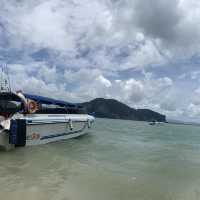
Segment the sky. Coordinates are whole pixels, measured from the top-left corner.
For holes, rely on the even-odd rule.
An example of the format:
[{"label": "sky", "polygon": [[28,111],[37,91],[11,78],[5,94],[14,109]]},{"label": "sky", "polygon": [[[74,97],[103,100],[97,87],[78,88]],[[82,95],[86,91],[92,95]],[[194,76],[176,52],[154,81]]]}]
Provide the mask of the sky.
[{"label": "sky", "polygon": [[200,7],[200,1],[196,0],[0,0],[0,62],[8,64],[12,89],[61,99],[73,102],[85,102],[97,97],[114,98],[125,103],[134,108],[147,108],[167,115],[167,119],[177,119],[189,121],[200,121],[200,115]]}]

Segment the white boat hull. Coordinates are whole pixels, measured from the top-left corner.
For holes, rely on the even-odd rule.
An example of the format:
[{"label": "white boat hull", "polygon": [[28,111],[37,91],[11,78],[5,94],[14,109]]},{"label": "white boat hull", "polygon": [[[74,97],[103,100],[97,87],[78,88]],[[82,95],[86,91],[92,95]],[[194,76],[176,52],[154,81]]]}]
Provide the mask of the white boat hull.
[{"label": "white boat hull", "polygon": [[[57,114],[45,115],[41,115],[37,114],[39,115],[29,115],[25,117],[21,117],[20,119],[26,121],[26,137],[25,146],[39,145],[57,141],[64,140],[81,136],[87,133],[88,127],[89,129],[94,120],[93,116],[82,114],[84,115],[74,114]],[[16,145],[12,144],[10,144],[9,135],[9,131],[3,131],[0,135],[0,147],[2,147],[6,150],[14,149]]]}]

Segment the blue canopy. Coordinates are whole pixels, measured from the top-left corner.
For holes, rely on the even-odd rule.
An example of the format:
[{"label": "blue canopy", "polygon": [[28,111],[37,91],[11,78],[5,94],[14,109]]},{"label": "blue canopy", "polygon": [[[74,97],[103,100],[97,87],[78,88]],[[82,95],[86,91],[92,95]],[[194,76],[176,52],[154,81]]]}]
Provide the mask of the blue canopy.
[{"label": "blue canopy", "polygon": [[60,100],[56,100],[51,98],[41,96],[28,94],[24,94],[25,98],[27,98],[35,101],[42,104],[50,104],[57,105],[63,107],[69,107],[76,108],[80,106],[78,104],[74,104]]}]

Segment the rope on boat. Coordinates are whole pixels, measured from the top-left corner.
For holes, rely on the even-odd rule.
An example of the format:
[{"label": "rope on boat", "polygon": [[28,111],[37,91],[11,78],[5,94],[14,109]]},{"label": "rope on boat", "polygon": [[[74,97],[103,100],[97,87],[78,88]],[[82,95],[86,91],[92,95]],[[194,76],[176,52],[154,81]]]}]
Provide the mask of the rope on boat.
[{"label": "rope on boat", "polygon": [[71,119],[69,119],[69,124],[70,130],[73,130],[73,123]]}]

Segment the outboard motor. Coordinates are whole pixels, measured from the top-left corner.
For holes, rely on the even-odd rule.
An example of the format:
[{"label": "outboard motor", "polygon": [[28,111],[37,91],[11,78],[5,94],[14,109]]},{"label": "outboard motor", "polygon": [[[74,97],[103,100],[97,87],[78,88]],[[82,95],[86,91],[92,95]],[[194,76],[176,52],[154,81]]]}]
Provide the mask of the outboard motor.
[{"label": "outboard motor", "polygon": [[9,143],[12,144],[13,144],[18,147],[25,146],[26,144],[26,120],[22,119],[18,119],[14,120],[11,120],[11,125],[9,133]]}]

